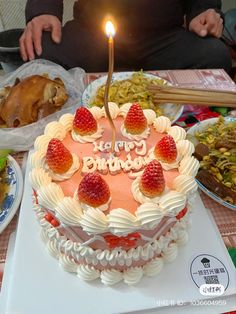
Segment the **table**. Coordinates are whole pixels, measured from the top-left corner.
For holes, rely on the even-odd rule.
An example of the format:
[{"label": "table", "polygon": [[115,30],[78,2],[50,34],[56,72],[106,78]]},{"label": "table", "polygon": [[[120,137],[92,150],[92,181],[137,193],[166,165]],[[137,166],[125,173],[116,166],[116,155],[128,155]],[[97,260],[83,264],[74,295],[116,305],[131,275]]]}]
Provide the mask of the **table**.
[{"label": "table", "polygon": [[[212,88],[232,90],[236,90],[236,85],[224,71],[216,69],[217,70],[180,70],[158,71],[152,71],[151,74],[157,75],[173,84],[177,84],[184,87],[195,87]],[[228,209],[220,205],[201,192],[200,194],[206,208],[209,208],[219,229],[221,235],[227,247],[236,247],[236,212]],[[0,288],[1,286],[2,276],[5,262],[8,243],[10,235],[16,228],[18,215],[16,214],[14,218],[8,226],[0,236]],[[24,170],[27,155],[23,152],[13,156]],[[85,82],[86,86],[88,84],[102,75],[104,75],[101,73],[86,74]],[[185,106],[185,110],[183,116],[190,114],[194,115],[200,108],[196,106]],[[183,122],[181,118],[176,123],[182,124]]]}]

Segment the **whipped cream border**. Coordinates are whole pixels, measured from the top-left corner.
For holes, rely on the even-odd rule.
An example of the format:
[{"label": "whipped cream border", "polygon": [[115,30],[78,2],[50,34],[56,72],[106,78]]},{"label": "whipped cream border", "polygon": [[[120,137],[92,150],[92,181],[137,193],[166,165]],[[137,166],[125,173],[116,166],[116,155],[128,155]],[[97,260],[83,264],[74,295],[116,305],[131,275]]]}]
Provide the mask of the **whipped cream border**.
[{"label": "whipped cream border", "polygon": [[[75,225],[83,221],[81,225],[84,231],[90,230],[89,234],[99,234],[105,232],[109,232],[119,236],[126,235],[141,228],[144,220],[148,220],[148,217],[143,217],[149,212],[145,209],[144,215],[140,205],[134,215],[122,208],[113,209],[107,216],[104,213],[90,220],[85,211],[81,216],[80,222],[76,217]],[[181,179],[177,180],[173,190],[165,190],[160,197],[160,202],[163,196],[167,199],[166,194],[175,191],[183,195],[183,200],[188,199],[196,190],[196,186],[194,182],[194,178],[199,166],[198,162],[192,155],[182,156],[182,151],[178,151],[179,160],[175,163],[180,173]],[[62,140],[66,136],[67,130],[72,130],[73,119],[72,115],[65,114],[60,118],[58,123],[55,121],[46,126],[44,134],[36,139],[35,151],[34,155],[39,156],[39,160],[46,153],[45,149],[45,145],[53,136]],[[161,117],[157,118],[150,110],[144,108],[144,114],[149,116],[148,124],[154,126],[154,130],[157,130],[170,133],[176,142],[181,141],[182,145],[176,146],[181,150],[186,151],[186,145],[189,146],[188,142],[185,138],[186,132],[177,126],[171,127],[167,117]],[[52,205],[55,206],[54,210],[59,207],[65,197],[62,191],[56,191],[54,187],[49,183],[50,188],[47,192],[47,185],[43,184],[43,192],[38,200],[43,200],[43,206],[52,210]],[[156,209],[156,214],[159,220],[160,213],[164,216],[170,216],[177,215],[176,206],[171,206],[166,200],[164,207],[161,205],[161,212]],[[115,103],[108,103],[111,108],[113,117],[123,116],[124,117],[128,110],[129,104],[125,104],[119,108]],[[106,115],[104,108],[99,108],[93,107],[89,109],[97,121]],[[41,161],[35,160],[35,158],[31,158],[31,168],[44,168],[45,164]],[[36,193],[41,192],[40,182],[45,182],[41,179],[35,178],[37,188]],[[150,199],[145,200],[139,205],[152,202]],[[185,188],[184,180],[188,180],[188,189]],[[59,197],[49,195],[55,191]],[[34,187],[34,179],[32,174],[31,179],[32,184]],[[157,127],[163,120],[164,126]],[[182,190],[178,185],[183,186]],[[188,179],[191,177],[192,181]],[[185,207],[183,206],[179,211]],[[68,217],[61,217],[66,219]],[[138,178],[142,175],[140,174]],[[137,198],[134,194],[136,200]]]},{"label": "whipped cream border", "polygon": [[[81,279],[87,281],[92,281],[99,278],[103,284],[110,286],[122,281],[129,285],[135,285],[140,281],[143,275],[148,276],[156,276],[162,269],[165,263],[174,261],[178,253],[178,247],[185,245],[188,241],[188,234],[187,229],[191,226],[188,213],[181,219],[169,230],[165,236],[162,236],[158,239],[144,245],[128,251],[113,249],[115,250],[94,250],[89,247],[85,247],[76,242],[69,240],[64,236],[60,235],[58,230],[51,225],[44,217],[45,213],[38,204],[34,204],[34,210],[38,219],[42,229],[41,233],[41,237],[45,244],[50,254],[57,259],[60,266],[67,272],[74,273]],[[133,268],[132,263],[141,259],[147,262],[142,266]],[[105,269],[101,271],[95,268],[98,263],[105,267],[108,265],[112,269]],[[125,271],[120,271],[115,268],[115,265],[128,267]]]}]

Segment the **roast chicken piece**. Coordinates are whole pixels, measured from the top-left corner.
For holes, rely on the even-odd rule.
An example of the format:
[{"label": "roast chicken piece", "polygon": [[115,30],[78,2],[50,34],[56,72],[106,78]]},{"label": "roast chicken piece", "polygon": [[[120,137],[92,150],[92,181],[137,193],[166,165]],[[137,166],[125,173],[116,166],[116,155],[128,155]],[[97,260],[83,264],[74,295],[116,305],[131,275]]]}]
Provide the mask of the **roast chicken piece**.
[{"label": "roast chicken piece", "polygon": [[53,80],[49,79],[47,76],[33,75],[15,83],[14,87],[5,87],[1,94],[2,98],[0,105],[0,123],[5,124],[8,128],[19,127],[30,124],[60,109],[68,99],[68,95],[64,84],[60,78],[56,78]]}]

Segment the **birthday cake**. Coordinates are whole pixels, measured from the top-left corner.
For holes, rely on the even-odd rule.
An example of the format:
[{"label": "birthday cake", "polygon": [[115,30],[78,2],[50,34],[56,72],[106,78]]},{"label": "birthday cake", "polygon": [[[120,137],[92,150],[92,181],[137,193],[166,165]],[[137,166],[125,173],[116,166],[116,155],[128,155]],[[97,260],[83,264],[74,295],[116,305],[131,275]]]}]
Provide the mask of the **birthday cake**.
[{"label": "birthday cake", "polygon": [[115,103],[109,103],[109,111],[116,130],[115,141],[112,135],[110,122],[104,108],[93,107],[88,109],[83,107],[78,108],[75,114],[65,114],[57,121],[50,122],[46,127],[44,133],[36,139],[33,152],[30,157],[31,171],[29,177],[33,192],[34,209],[41,227],[42,237],[50,253],[59,260],[59,264],[66,271],[77,274],[79,278],[88,281],[100,278],[103,284],[110,285],[123,281],[129,285],[137,284],[143,276],[155,276],[160,272],[165,262],[173,261],[177,257],[178,246],[186,244],[188,237],[188,227],[192,201],[197,188],[195,177],[199,167],[198,161],[193,157],[194,145],[186,139],[186,131],[178,126],[171,126],[170,120],[163,116],[157,117],[155,111],[148,109],[142,110],[139,104],[125,104],[119,108]]}]

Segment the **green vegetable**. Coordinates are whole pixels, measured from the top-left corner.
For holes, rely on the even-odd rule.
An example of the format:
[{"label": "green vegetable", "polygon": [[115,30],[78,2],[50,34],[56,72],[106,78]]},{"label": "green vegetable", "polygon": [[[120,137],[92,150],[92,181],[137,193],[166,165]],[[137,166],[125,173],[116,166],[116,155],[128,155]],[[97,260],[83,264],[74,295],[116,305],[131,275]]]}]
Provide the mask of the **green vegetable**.
[{"label": "green vegetable", "polygon": [[6,167],[7,161],[7,157],[3,157],[1,158],[0,159],[0,171],[1,171]]},{"label": "green vegetable", "polygon": [[[216,123],[209,125],[206,129],[201,132],[197,132],[195,135],[198,141],[208,146],[210,150],[209,155],[204,157],[200,164],[200,168],[207,169],[213,175],[216,180],[232,190],[232,191],[236,192],[236,121],[229,122],[225,121],[223,117],[220,117]],[[233,199],[226,198],[224,199],[230,203],[233,203]]]},{"label": "green vegetable", "polygon": [[0,151],[0,171],[1,171],[6,167],[8,155],[13,151],[9,149],[3,149],[1,150]]},{"label": "green vegetable", "polygon": [[1,150],[0,151],[0,158],[5,157],[6,157],[13,151],[9,149],[3,149]]},{"label": "green vegetable", "polygon": [[214,111],[219,113],[223,116],[226,116],[228,112],[228,108],[226,107],[213,107],[213,109]]}]

